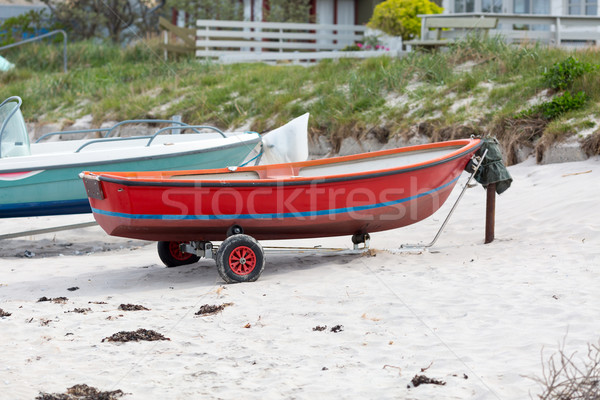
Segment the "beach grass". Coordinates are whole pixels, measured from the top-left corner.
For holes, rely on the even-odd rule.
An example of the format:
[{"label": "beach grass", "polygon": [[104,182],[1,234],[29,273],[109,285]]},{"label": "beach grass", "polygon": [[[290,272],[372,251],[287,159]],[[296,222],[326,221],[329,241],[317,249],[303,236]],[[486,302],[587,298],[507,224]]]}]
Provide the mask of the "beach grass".
[{"label": "beach grass", "polygon": [[[498,36],[485,40],[468,38],[450,47],[449,51],[426,53],[413,52],[401,58],[382,57],[363,60],[325,60],[311,66],[248,64],[224,65],[208,61],[199,61],[191,56],[179,56],[165,61],[156,39],[125,46],[90,41],[70,43],[68,49],[69,73],[62,73],[62,47],[57,44],[34,44],[2,53],[6,58],[17,65],[17,69],[0,75],[0,96],[20,95],[24,101],[23,112],[27,120],[33,122],[56,122],[92,114],[95,125],[112,120],[144,118],[168,118],[177,113],[190,123],[211,124],[223,129],[242,127],[260,132],[271,129],[305,112],[311,112],[310,132],[336,138],[358,136],[374,128],[385,129],[393,135],[405,134],[413,126],[426,121],[439,127],[461,124],[489,128],[503,119],[513,117],[528,107],[528,102],[545,90],[542,74],[558,62],[572,56],[583,62],[594,63],[600,58],[598,49],[565,50],[540,45],[522,46],[508,45]],[[600,71],[596,70],[574,80],[572,91],[584,90],[590,99],[582,109],[567,112],[549,125],[549,134],[553,136],[575,135],[582,122],[600,120]]]}]

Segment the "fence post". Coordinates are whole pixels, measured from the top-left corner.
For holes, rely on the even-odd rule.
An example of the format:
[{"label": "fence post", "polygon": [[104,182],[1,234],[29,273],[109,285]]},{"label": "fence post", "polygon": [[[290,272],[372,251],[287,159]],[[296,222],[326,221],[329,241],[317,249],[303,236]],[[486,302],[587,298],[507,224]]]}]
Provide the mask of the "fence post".
[{"label": "fence post", "polygon": [[165,46],[164,51],[164,60],[167,61],[168,61],[168,52],[167,48],[168,42],[168,32],[169,31],[165,30],[163,32],[163,42]]}]

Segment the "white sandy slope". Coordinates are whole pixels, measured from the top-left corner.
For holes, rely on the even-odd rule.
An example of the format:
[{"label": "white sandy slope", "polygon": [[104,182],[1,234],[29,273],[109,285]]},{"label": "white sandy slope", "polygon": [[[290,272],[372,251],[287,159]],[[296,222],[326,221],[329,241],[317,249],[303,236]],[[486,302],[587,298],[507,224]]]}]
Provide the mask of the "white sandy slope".
[{"label": "white sandy slope", "polygon": [[[539,166],[529,162],[509,168],[515,180],[511,189],[497,199],[496,241],[484,246],[485,191],[480,187],[469,189],[438,244],[431,251],[419,253],[389,252],[403,243],[430,240],[450,206],[450,201],[433,218],[403,229],[373,234],[371,244],[377,256],[332,256],[297,253],[268,255],[265,272],[257,283],[226,285],[219,279],[212,260],[178,268],[163,268],[152,244],[107,237],[98,227],[0,242],[0,308],[13,315],[0,319],[0,399],[32,399],[40,392],[61,392],[81,382],[105,390],[122,389],[126,399],[316,399],[525,399],[541,390],[528,376],[542,375],[541,350],[549,357],[564,338],[567,350],[585,354],[587,342],[597,343],[600,331],[600,160]],[[151,329],[170,337],[171,341],[111,343],[101,340],[121,330]],[[2,232],[49,224],[48,219],[1,220]],[[349,246],[349,237],[264,244]],[[407,388],[411,378],[426,368],[424,375],[448,382],[445,386],[427,385]],[[195,317],[194,313],[204,304],[216,305],[228,302],[235,303],[216,316]],[[141,304],[151,311],[118,311],[120,303]],[[67,305],[36,301],[41,297],[68,296]],[[76,308],[92,308],[85,314],[67,312]],[[36,254],[32,258],[19,257],[26,249]],[[331,326],[343,325],[341,333],[330,332]],[[313,331],[314,327],[327,325],[326,331]],[[67,217],[66,222],[89,217]]]}]

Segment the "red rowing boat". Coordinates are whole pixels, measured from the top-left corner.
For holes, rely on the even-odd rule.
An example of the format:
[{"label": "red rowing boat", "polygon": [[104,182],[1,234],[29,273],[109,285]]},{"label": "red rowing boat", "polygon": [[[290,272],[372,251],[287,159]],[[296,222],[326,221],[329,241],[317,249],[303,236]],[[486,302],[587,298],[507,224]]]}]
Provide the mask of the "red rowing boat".
[{"label": "red rowing boat", "polygon": [[[207,170],[148,172],[86,172],[82,174],[95,219],[109,235],[163,242],[162,259],[173,257],[171,264],[190,255],[180,243],[206,243],[210,240],[226,240],[219,250],[242,236],[259,239],[281,239],[352,235],[356,244],[369,233],[402,227],[422,220],[433,214],[446,200],[468,162],[481,144],[480,139],[464,139],[305,162]],[[262,251],[248,241],[232,249],[225,263],[234,262],[233,252],[242,248],[244,254],[238,253],[238,272],[244,272],[248,262],[243,255],[253,251],[255,266],[263,262]],[[225,281],[247,281],[248,275],[254,275],[252,271]]]}]

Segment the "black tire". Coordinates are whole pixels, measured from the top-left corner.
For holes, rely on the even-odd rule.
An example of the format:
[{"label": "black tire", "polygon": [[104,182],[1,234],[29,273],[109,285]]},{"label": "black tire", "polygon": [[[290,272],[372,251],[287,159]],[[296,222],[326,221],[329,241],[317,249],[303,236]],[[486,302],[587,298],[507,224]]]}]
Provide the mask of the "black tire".
[{"label": "black tire", "polygon": [[232,225],[232,226],[228,228],[226,235],[228,237],[239,234],[243,234],[244,232],[242,227],[238,225]]},{"label": "black tire", "polygon": [[264,269],[265,261],[264,252],[261,245],[253,238],[247,235],[241,234],[231,236],[224,240],[218,250],[216,257],[217,270],[222,279],[227,283],[252,282],[256,281],[260,276]]},{"label": "black tire", "polygon": [[158,241],[157,246],[158,254],[162,262],[164,263],[166,267],[174,267],[196,263],[200,258],[199,256],[189,253],[185,253],[181,251],[179,245],[184,242],[174,241]]},{"label": "black tire", "polygon": [[370,237],[368,233],[361,233],[357,234],[354,234],[352,237],[352,243],[357,245],[365,242],[365,241],[370,239]]}]

